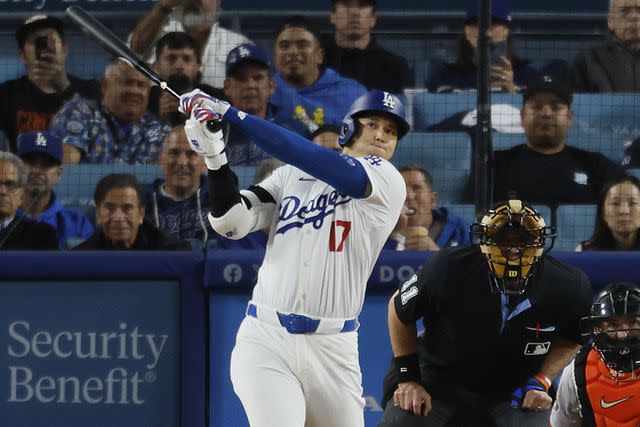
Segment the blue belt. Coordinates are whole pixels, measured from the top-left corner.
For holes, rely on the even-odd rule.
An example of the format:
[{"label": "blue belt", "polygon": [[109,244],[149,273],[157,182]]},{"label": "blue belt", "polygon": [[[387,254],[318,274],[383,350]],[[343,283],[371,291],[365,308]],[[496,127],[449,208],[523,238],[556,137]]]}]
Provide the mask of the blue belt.
[{"label": "blue belt", "polygon": [[[297,314],[284,314],[277,312],[277,315],[280,323],[290,334],[302,334],[315,333],[322,320],[309,318],[309,317]],[[349,319],[344,322],[343,328],[338,332],[351,332],[357,330],[357,319]],[[249,304],[247,310],[247,315],[258,319],[257,308],[255,304]]]}]

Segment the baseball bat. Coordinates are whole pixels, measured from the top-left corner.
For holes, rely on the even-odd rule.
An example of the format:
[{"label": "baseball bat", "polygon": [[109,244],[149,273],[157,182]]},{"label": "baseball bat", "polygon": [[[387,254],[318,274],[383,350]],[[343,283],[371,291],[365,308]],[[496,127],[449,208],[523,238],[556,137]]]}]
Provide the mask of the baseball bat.
[{"label": "baseball bat", "polygon": [[[146,63],[141,59],[123,42],[119,38],[82,8],[74,5],[67,8],[64,14],[87,35],[103,47],[108,52],[122,59],[135,69],[140,72],[161,88],[180,100],[180,95],[174,90]],[[220,120],[212,120],[207,123],[208,130],[216,132],[221,129],[222,125]]]}]

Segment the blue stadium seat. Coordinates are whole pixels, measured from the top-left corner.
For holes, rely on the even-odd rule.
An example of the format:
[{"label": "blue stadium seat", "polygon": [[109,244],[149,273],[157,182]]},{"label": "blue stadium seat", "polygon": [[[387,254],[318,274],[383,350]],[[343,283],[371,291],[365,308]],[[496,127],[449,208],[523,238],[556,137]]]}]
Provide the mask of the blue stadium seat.
[{"label": "blue stadium seat", "polygon": [[612,134],[616,137],[621,138],[634,139],[640,135],[640,95],[633,93],[623,93],[617,94],[606,93],[602,94],[575,94],[572,107],[574,114],[573,127],[571,132],[582,136],[587,135],[607,135]]},{"label": "blue stadium seat", "polygon": [[630,169],[626,169],[626,173],[640,179],[640,168],[628,168]]},{"label": "blue stadium seat", "polygon": [[426,169],[432,174],[434,181],[434,190],[438,192],[439,198],[441,204],[455,203],[461,200],[464,188],[470,173],[471,161],[471,144],[469,136],[465,133],[424,133],[414,132],[407,135],[400,143],[392,159],[392,163],[397,166],[416,164]]},{"label": "blue stadium seat", "polygon": [[560,205],[556,211],[556,226],[558,234],[555,247],[557,250],[574,251],[579,243],[591,237],[595,223],[596,213],[596,205]]},{"label": "blue stadium seat", "polygon": [[[475,214],[475,206],[471,204],[449,204],[443,206],[447,207],[449,213],[456,215],[460,217],[466,221],[469,225],[477,222]],[[438,206],[442,206],[444,205],[438,202]]]},{"label": "blue stadium seat", "polygon": [[159,165],[123,165],[101,164],[78,164],[76,165],[66,165],[61,179],[55,188],[55,192],[62,203],[67,206],[87,212],[93,205],[93,195],[97,182],[104,176],[111,173],[129,173],[134,175],[144,184],[152,183],[155,179],[163,176],[162,172]]},{"label": "blue stadium seat", "polygon": [[568,144],[578,148],[594,152],[598,152],[604,155],[616,163],[621,164],[624,154],[624,148],[625,138],[611,133],[595,135],[581,135],[574,133],[570,133],[567,140]]},{"label": "blue stadium seat", "polygon": [[501,150],[505,150],[514,147],[514,146],[526,143],[526,139],[524,134],[515,134],[492,132],[492,145],[494,151]]},{"label": "blue stadium seat", "polygon": [[251,185],[255,176],[256,168],[255,166],[244,166],[233,165],[231,168],[238,178],[238,187],[240,190],[245,189]]},{"label": "blue stadium seat", "polygon": [[[462,93],[442,94],[424,93],[418,93],[413,96],[413,123],[415,131],[426,131],[429,127],[442,121],[447,118],[464,111],[475,110],[477,107],[476,93]],[[520,94],[492,94],[492,104],[509,104],[520,110],[522,103],[522,98]]]}]

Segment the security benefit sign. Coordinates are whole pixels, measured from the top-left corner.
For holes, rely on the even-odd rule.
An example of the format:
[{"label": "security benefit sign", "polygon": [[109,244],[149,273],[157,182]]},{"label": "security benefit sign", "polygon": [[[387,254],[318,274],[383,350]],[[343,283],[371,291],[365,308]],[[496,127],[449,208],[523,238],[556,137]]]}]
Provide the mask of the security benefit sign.
[{"label": "security benefit sign", "polygon": [[49,427],[110,426],[176,427],[180,425],[179,291],[177,282],[144,281],[138,282],[0,282],[0,425],[11,427],[45,426]]}]

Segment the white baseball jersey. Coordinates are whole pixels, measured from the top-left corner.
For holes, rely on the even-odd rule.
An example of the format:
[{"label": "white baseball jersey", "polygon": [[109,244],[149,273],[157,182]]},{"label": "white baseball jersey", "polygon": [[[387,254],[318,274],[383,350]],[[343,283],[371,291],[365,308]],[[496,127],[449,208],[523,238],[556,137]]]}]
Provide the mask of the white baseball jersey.
[{"label": "white baseball jersey", "polygon": [[559,384],[555,402],[550,417],[550,422],[552,427],[578,427],[582,426],[581,404],[580,404],[575,377],[575,371],[574,360],[569,365],[564,368]]},{"label": "white baseball jersey", "polygon": [[[269,307],[283,313],[295,313],[314,318],[354,318],[360,313],[364,300],[366,284],[383,245],[396,224],[405,200],[406,190],[402,176],[392,164],[376,155],[350,160],[360,162],[366,170],[371,186],[371,195],[359,200],[342,194],[327,184],[291,165],[280,168],[258,186],[269,192],[276,202],[276,208],[264,209],[256,208],[258,220],[254,231],[265,226],[270,227],[265,257],[259,272],[252,300],[261,306]],[[244,196],[256,196],[243,189]]]}]

